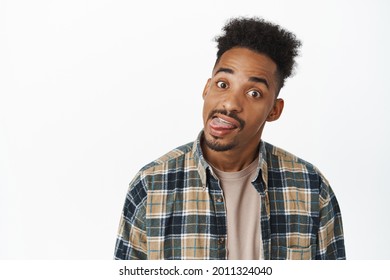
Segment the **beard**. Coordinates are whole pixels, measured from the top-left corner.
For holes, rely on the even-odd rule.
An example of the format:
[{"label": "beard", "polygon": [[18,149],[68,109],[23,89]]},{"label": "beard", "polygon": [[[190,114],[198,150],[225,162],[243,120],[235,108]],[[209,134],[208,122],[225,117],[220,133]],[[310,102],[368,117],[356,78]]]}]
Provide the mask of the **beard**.
[{"label": "beard", "polygon": [[232,149],[237,146],[237,143],[235,141],[231,141],[233,142],[223,144],[218,141],[218,138],[215,137],[214,136],[212,140],[208,140],[205,136],[204,138],[204,142],[208,148],[215,151],[220,152],[228,151]]}]

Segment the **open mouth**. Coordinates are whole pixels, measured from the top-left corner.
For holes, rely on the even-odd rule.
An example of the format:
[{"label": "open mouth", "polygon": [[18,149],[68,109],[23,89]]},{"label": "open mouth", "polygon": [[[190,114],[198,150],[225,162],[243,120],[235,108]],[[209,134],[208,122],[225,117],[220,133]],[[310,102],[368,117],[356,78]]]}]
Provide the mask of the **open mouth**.
[{"label": "open mouth", "polygon": [[213,129],[220,129],[218,130],[225,129],[234,129],[238,127],[237,124],[230,120],[228,120],[225,118],[215,116],[215,117],[212,118],[210,125],[211,125]]},{"label": "open mouth", "polygon": [[226,114],[216,113],[217,114],[213,115],[209,124],[211,129],[217,133],[218,134],[225,134],[237,129],[242,129],[243,126],[242,121]]},{"label": "open mouth", "polygon": [[214,110],[210,112],[208,124],[209,132],[212,136],[217,138],[226,136],[232,133],[237,132],[243,129],[245,125],[245,121],[239,118],[235,112],[228,112],[225,110]]}]

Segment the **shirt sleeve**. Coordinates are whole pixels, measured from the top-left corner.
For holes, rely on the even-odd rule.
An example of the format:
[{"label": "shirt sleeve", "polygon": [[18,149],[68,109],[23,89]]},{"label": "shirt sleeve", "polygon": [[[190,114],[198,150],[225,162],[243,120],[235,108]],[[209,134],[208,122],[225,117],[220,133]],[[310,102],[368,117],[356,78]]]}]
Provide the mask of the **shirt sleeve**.
[{"label": "shirt sleeve", "polygon": [[145,209],[147,193],[145,188],[143,185],[139,173],[130,184],[128,193],[127,194],[121,217],[115,249],[115,254],[114,258],[118,260],[128,260],[147,259],[147,249],[145,220],[146,208]]},{"label": "shirt sleeve", "polygon": [[343,230],[341,212],[335,194],[325,179],[323,177],[322,180],[320,192],[320,221],[317,239],[317,244],[316,259],[325,260],[342,260],[346,259]]}]

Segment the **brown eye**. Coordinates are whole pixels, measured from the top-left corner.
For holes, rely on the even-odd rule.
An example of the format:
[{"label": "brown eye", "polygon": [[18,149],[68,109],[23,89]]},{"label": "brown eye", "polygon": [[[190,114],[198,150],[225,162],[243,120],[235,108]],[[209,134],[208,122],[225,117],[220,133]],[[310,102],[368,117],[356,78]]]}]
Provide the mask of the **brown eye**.
[{"label": "brown eye", "polygon": [[250,90],[252,91],[247,92],[247,94],[254,98],[260,98],[262,96],[260,92],[255,90]]},{"label": "brown eye", "polygon": [[217,84],[218,87],[224,89],[228,88],[228,87],[227,83],[226,83],[222,81],[218,81]]}]

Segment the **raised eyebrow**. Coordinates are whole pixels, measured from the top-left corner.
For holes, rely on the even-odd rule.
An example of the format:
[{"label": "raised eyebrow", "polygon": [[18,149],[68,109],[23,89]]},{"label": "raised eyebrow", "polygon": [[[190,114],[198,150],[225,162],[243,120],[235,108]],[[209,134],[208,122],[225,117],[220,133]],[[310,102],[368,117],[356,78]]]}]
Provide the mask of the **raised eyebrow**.
[{"label": "raised eyebrow", "polygon": [[234,70],[233,70],[229,68],[226,68],[222,67],[220,68],[215,72],[214,76],[219,73],[222,72],[230,74],[234,74]]},{"label": "raised eyebrow", "polygon": [[[250,77],[248,80],[251,82],[259,83],[263,83],[268,88],[269,88],[269,84],[267,80],[263,78],[257,77],[253,76],[255,77]],[[234,74],[234,70],[230,68],[226,68],[222,67],[215,72],[214,76],[221,72],[227,73],[230,74]]]},{"label": "raised eyebrow", "polygon": [[265,84],[268,89],[269,89],[269,84],[266,79],[258,77],[251,77],[250,76],[249,81],[257,83],[261,83]]}]

